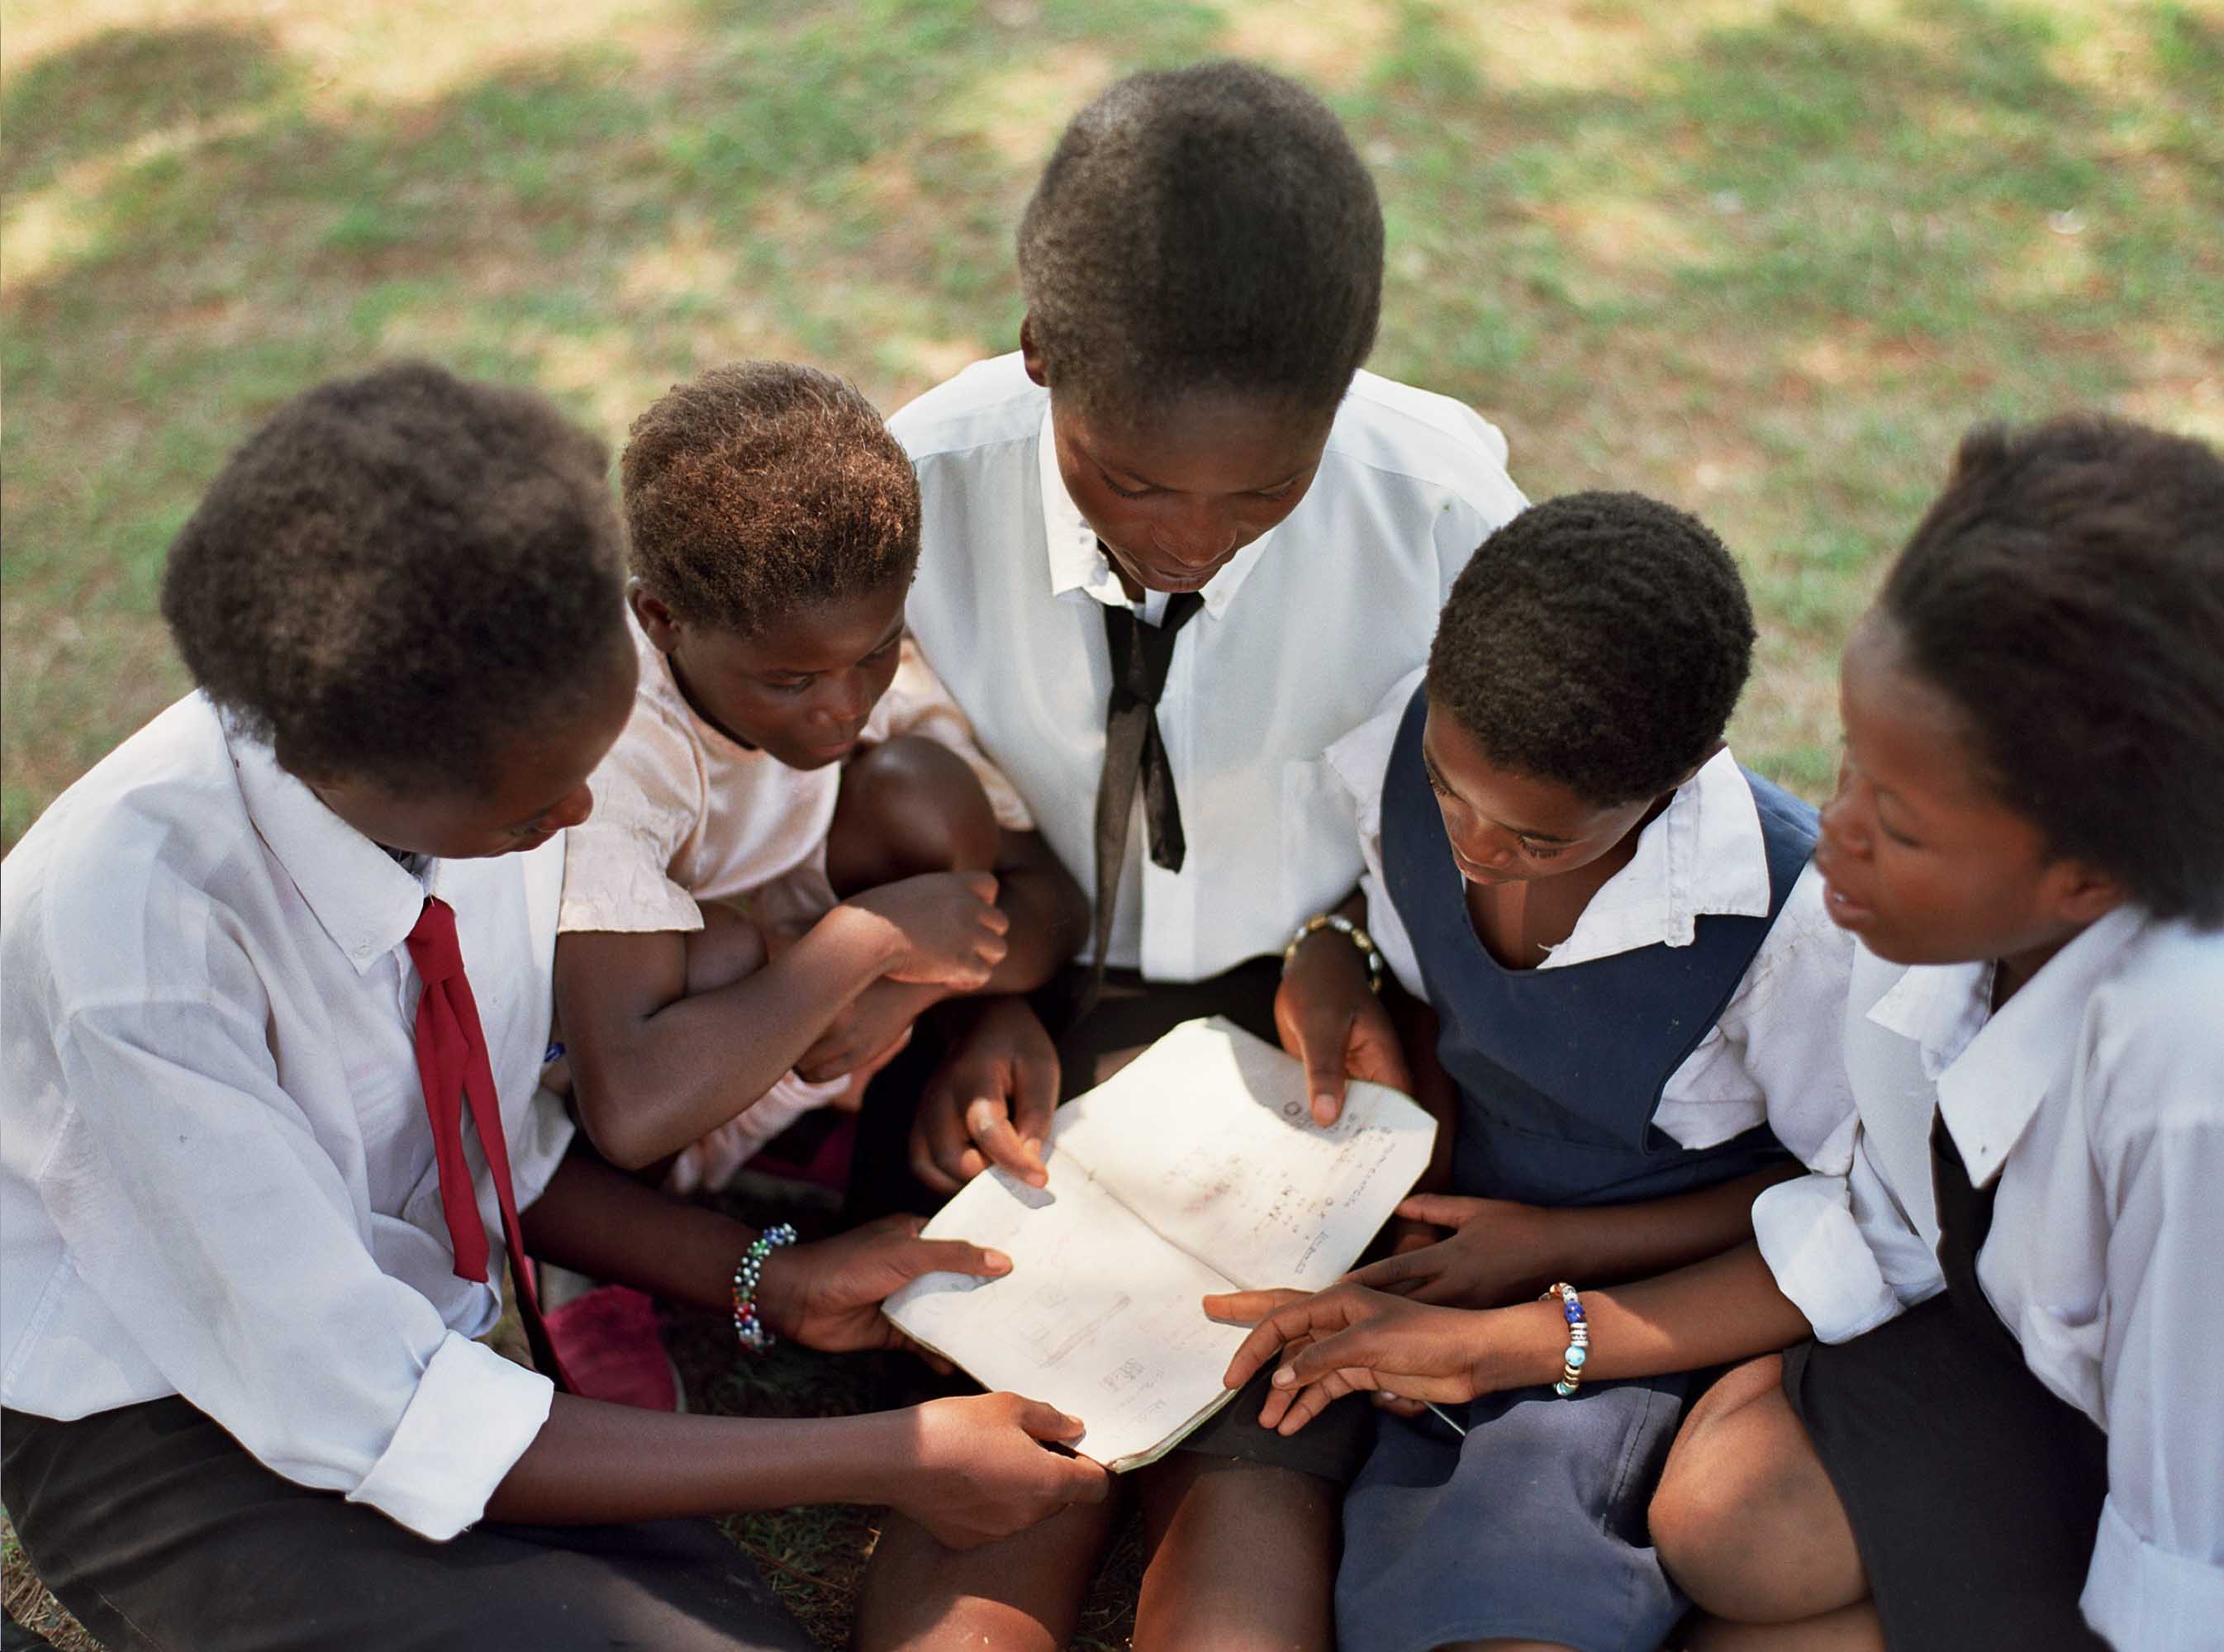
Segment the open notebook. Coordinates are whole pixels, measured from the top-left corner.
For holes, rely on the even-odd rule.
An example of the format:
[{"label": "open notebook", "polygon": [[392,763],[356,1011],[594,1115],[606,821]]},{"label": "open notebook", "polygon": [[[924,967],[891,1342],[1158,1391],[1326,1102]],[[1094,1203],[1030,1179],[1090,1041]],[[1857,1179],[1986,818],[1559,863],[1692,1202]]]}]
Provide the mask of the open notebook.
[{"label": "open notebook", "polygon": [[1008,1252],[1014,1271],[996,1281],[937,1273],[911,1283],[889,1298],[885,1311],[913,1339],[957,1363],[984,1384],[1052,1403],[1088,1425],[1076,1448],[1117,1472],[1141,1466],[1163,1454],[1229,1397],[1221,1379],[1246,1329],[1209,1321],[1199,1303],[1206,1293],[1279,1286],[1320,1289],[1348,1270],[1428,1164],[1436,1122],[1411,1100],[1383,1086],[1355,1081],[1339,1123],[1326,1130],[1311,1122],[1302,1067],[1294,1058],[1219,1018],[1181,1025],[1104,1083],[1057,1112],[1044,1190],[995,1170],[971,1181],[927,1224],[926,1236],[960,1238]]}]

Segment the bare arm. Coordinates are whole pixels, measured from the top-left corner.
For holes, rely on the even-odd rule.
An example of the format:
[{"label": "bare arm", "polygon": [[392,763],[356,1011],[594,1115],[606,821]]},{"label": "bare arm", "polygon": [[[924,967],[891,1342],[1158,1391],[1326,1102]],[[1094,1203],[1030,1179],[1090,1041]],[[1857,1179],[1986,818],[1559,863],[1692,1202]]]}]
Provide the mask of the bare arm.
[{"label": "bare arm", "polygon": [[850,1002],[888,968],[894,948],[875,924],[852,921],[855,909],[838,906],[763,968],[723,987],[691,997],[686,992],[686,936],[679,932],[575,931],[559,937],[553,982],[582,1124],[597,1149],[616,1165],[636,1170],[679,1149],[737,1115],[761,1097]]},{"label": "bare arm", "polygon": [[[1784,1347],[1810,1334],[1807,1320],[1779,1289],[1756,1245],[1750,1242],[1659,1277],[1580,1294],[1591,1330],[1591,1355],[1584,1376],[1604,1380],[1653,1376],[1727,1364]],[[1564,1312],[1557,1300],[1524,1303],[1482,1316],[1474,1334],[1478,1391],[1493,1391],[1557,1379],[1568,1338]]]},{"label": "bare arm", "polygon": [[744,1510],[828,1502],[888,1503],[901,1477],[900,1413],[810,1421],[777,1421],[661,1413],[558,1394],[545,1424],[488,1501],[488,1518],[534,1524],[594,1523],[722,1514]]},{"label": "bare arm", "polygon": [[[1315,1121],[1332,1125],[1341,1113],[1349,1078],[1367,1079],[1412,1094],[1415,1084],[1399,1032],[1382,999],[1369,987],[1366,958],[1348,936],[1325,927],[1305,936],[1287,959],[1274,1004],[1276,1027],[1284,1049],[1304,1062]],[[1366,916],[1365,897],[1355,890],[1336,910],[1336,915],[1361,924]]]},{"label": "bare arm", "polygon": [[[1080,1425],[1048,1408],[1008,1395],[982,1396],[855,1418],[793,1421],[668,1415],[557,1395],[547,1422],[489,1500],[490,1517],[535,1523],[626,1521],[822,1502],[888,1503],[907,1510],[959,1546],[1018,1529],[1070,1502],[1100,1498],[1104,1478],[1096,1466],[1047,1452],[1037,1442],[1073,1438]],[[572,1154],[521,1220],[533,1253],[700,1306],[724,1306],[735,1264],[755,1233],[729,1218],[648,1189],[583,1153]],[[770,1326],[812,1346],[831,1350],[893,1345],[897,1334],[879,1312],[879,1302],[907,1280],[941,1268],[989,1276],[1008,1270],[1008,1260],[970,1245],[919,1239],[916,1220],[894,1219],[831,1240],[772,1251],[759,1285],[759,1300]]]},{"label": "bare arm", "polygon": [[1751,1240],[1753,1202],[1764,1189],[1798,1173],[1786,1163],[1702,1189],[1655,1200],[1590,1207],[1551,1207],[1446,1195],[1415,1195],[1399,1206],[1399,1219],[1452,1231],[1440,1242],[1387,1258],[1354,1272],[1354,1282],[1439,1305],[1487,1308],[1530,1297],[1555,1280],[1570,1280],[1584,1289],[1661,1275]]},{"label": "bare arm", "polygon": [[1009,918],[995,904],[998,883],[992,873],[978,871],[914,876],[857,894],[835,906],[762,968],[729,984],[687,995],[685,936],[578,931],[559,937],[555,968],[556,1003],[571,1050],[576,1099],[590,1137],[611,1161],[627,1168],[645,1167],[730,1119],[762,1096],[868,987],[881,978],[971,990],[1006,956]]},{"label": "bare arm", "polygon": [[[995,869],[998,906],[1009,919],[1008,951],[974,994],[984,999],[1023,993],[1051,980],[1078,948],[1086,932],[1087,908],[1078,886],[1037,833],[999,829]],[[919,1016],[945,999],[963,994],[953,987],[881,980],[869,987],[795,1063],[798,1073],[808,1081],[827,1081],[856,1070],[891,1050]]]},{"label": "bare arm", "polygon": [[[1277,1364],[1276,1389],[1261,1420],[1293,1433],[1335,1398],[1362,1390],[1377,1390],[1412,1399],[1457,1403],[1483,1394],[1555,1382],[1569,1341],[1567,1324],[1557,1300],[1477,1311],[1425,1304],[1345,1282],[1311,1296],[1287,1291],[1238,1293],[1205,1298],[1207,1311],[1220,1319],[1257,1321],[1226,1375],[1232,1388],[1269,1364]],[[1779,1289],[1755,1245],[1750,1243],[1659,1277],[1581,1294],[1590,1333],[1586,1381],[1659,1375],[1729,1363],[1785,1346],[1809,1333],[1806,1320]]]}]

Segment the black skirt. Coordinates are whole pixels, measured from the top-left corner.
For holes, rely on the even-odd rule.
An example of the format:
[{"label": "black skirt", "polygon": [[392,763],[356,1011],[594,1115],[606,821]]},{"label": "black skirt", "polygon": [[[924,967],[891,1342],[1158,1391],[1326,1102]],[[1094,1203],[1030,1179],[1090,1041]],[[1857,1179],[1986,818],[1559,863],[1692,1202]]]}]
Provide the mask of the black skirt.
[{"label": "black skirt", "polygon": [[1842,1344],[1802,1343],[1783,1356],[1783,1384],[1845,1507],[1892,1652],[2061,1652],[2106,1647],[2083,1622],[2079,1608],[2107,1486],[2104,1434],[1971,1325],[1942,1293],[1875,1330]]}]

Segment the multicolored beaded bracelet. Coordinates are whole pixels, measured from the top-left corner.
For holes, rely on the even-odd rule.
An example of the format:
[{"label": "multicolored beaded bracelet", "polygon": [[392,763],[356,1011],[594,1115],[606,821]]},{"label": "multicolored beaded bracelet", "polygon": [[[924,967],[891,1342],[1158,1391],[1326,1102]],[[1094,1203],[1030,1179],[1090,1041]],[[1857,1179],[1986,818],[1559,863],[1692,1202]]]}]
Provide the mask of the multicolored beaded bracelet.
[{"label": "multicolored beaded bracelet", "polygon": [[1564,1282],[1554,1283],[1543,1293],[1539,1300],[1560,1299],[1569,1329],[1570,1342],[1564,1354],[1564,1368],[1560,1378],[1553,1384],[1555,1392],[1562,1397],[1573,1397],[1583,1381],[1583,1367],[1587,1364],[1589,1334],[1586,1316],[1576,1288]]},{"label": "multicolored beaded bracelet", "polygon": [[747,1247],[736,1265],[732,1283],[733,1322],[742,1346],[754,1352],[761,1352],[773,1346],[777,1337],[764,1323],[754,1299],[766,1259],[775,1247],[795,1243],[799,1236],[793,1225],[783,1221],[764,1231]]}]

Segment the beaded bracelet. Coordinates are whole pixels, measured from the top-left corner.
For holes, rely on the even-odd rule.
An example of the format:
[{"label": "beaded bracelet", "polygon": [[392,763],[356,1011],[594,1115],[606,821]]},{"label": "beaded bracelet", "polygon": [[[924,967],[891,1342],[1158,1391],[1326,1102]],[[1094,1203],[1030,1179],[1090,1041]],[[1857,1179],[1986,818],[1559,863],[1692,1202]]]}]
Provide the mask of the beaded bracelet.
[{"label": "beaded bracelet", "polygon": [[1556,1283],[1541,1294],[1540,1300],[1559,1299],[1569,1329],[1570,1342],[1564,1354],[1564,1368],[1560,1378],[1553,1385],[1556,1393],[1564,1397],[1574,1396],[1583,1379],[1583,1369],[1587,1362],[1590,1333],[1576,1289],[1565,1283]]},{"label": "beaded bracelet", "polygon": [[760,1353],[773,1346],[777,1337],[764,1323],[754,1298],[766,1259],[775,1247],[795,1243],[799,1235],[793,1225],[783,1221],[764,1231],[747,1247],[736,1265],[732,1283],[733,1319],[737,1337],[743,1348]]},{"label": "beaded bracelet", "polygon": [[1286,974],[1303,942],[1322,929],[1331,929],[1348,938],[1366,960],[1370,990],[1379,995],[1386,966],[1383,955],[1365,929],[1337,913],[1318,912],[1308,918],[1292,935],[1283,952],[1283,968]]}]

